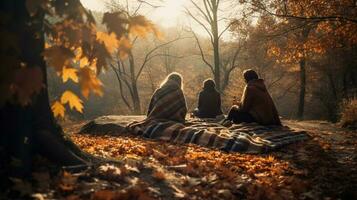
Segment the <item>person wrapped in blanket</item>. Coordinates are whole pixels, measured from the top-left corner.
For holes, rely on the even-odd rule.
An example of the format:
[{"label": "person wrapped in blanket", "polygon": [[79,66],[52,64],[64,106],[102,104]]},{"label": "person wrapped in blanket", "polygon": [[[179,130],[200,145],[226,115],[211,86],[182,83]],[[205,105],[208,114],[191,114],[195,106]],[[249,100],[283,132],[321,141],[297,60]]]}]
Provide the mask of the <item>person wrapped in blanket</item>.
[{"label": "person wrapped in blanket", "polygon": [[147,113],[147,120],[156,119],[160,120],[161,119],[184,123],[187,112],[186,100],[185,99],[182,88],[183,86],[182,77],[179,73],[173,72],[167,76],[160,86],[154,93],[150,101]]},{"label": "person wrapped in blanket", "polygon": [[221,116],[223,116],[223,113],[221,109],[221,97],[220,93],[216,90],[215,82],[211,79],[208,79],[203,82],[203,87],[202,91],[200,91],[198,99],[198,106],[192,113],[195,117],[202,118],[215,118]]},{"label": "person wrapped in blanket", "polygon": [[255,71],[251,69],[246,69],[243,73],[244,78],[246,82],[246,85],[240,102],[237,102],[237,105],[232,106],[230,110],[226,119],[222,123],[223,125],[227,125],[232,122],[237,123],[247,122],[248,123],[255,122],[262,125],[282,125],[279,117],[278,112],[270,95],[266,88],[265,84],[263,79],[260,79]]},{"label": "person wrapped in blanket", "polygon": [[248,125],[244,127],[237,126],[227,131],[221,132],[222,128],[216,123],[207,124],[187,122],[185,124],[185,117],[187,112],[186,103],[182,89],[182,79],[180,75],[176,73],[171,73],[154,93],[150,102],[146,119],[129,123],[126,128],[129,133],[150,139],[155,139],[180,144],[189,143],[211,148],[218,149],[228,152],[237,152],[264,153],[290,143],[301,140],[304,136],[294,134],[286,130],[281,130],[271,131],[275,129],[268,128],[254,124]]}]

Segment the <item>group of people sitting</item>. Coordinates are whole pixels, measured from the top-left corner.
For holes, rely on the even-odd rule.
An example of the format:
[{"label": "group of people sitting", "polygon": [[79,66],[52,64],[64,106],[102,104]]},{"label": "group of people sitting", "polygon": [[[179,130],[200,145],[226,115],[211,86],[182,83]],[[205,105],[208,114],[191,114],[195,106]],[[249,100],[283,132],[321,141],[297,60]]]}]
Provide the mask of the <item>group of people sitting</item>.
[{"label": "group of people sitting", "polygon": [[[271,97],[267,90],[263,79],[260,79],[254,70],[249,69],[242,72],[246,83],[241,100],[234,103],[227,115],[221,122],[224,126],[231,123],[240,123],[245,122],[250,123],[255,122],[262,125],[281,125],[281,123],[277,110]],[[181,123],[185,122],[185,118],[187,113],[186,101],[183,92],[183,81],[182,76],[178,73],[174,72],[167,76],[166,78],[160,86],[154,93],[150,101],[147,114],[147,119],[166,120],[176,121]],[[199,93],[198,106],[192,113],[195,117],[202,118],[216,118],[219,116],[224,116],[221,107],[221,94],[216,90],[215,83],[212,79],[204,81],[202,91]]]}]

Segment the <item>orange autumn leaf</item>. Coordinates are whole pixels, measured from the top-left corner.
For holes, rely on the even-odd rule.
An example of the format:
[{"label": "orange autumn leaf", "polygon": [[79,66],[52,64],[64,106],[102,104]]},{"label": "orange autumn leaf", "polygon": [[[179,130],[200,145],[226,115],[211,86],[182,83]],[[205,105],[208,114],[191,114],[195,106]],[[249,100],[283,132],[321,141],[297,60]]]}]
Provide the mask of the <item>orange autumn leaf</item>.
[{"label": "orange autumn leaf", "polygon": [[68,103],[71,109],[75,108],[78,112],[82,113],[83,111],[83,107],[82,100],[76,95],[70,91],[67,90],[62,94],[61,101],[62,104],[66,104]]},{"label": "orange autumn leaf", "polygon": [[109,52],[109,53],[113,53],[118,47],[118,41],[116,36],[115,33],[111,33],[109,34],[104,32],[100,32],[98,31],[96,35],[97,36],[97,40],[101,41],[105,46]]},{"label": "orange autumn leaf", "polygon": [[87,57],[82,57],[84,58],[81,58],[79,62],[80,62],[80,68],[82,68],[88,65],[89,65],[89,61]]},{"label": "orange autumn leaf", "polygon": [[77,69],[73,68],[70,68],[64,67],[62,73],[62,77],[63,83],[67,82],[70,79],[76,83],[78,83]]},{"label": "orange autumn leaf", "polygon": [[150,32],[156,33],[157,31],[153,23],[142,15],[138,15],[130,18],[129,29],[129,33],[135,35],[137,35],[141,37],[146,37]]},{"label": "orange autumn leaf", "polygon": [[155,179],[161,181],[166,179],[166,177],[164,173],[159,171],[155,171],[152,175]]},{"label": "orange autumn leaf", "polygon": [[114,199],[114,198],[116,195],[115,191],[107,190],[101,190],[94,192],[92,195],[92,199],[103,200],[105,200]]},{"label": "orange autumn leaf", "polygon": [[90,91],[99,96],[102,96],[103,94],[102,87],[102,83],[96,76],[95,72],[89,68],[87,67],[80,69],[79,74],[81,79],[80,83],[81,89],[81,91],[84,97],[88,98]]},{"label": "orange autumn leaf", "polygon": [[65,111],[65,107],[58,101],[55,101],[51,107],[52,111],[53,112],[55,117],[60,117],[64,118]]},{"label": "orange autumn leaf", "polygon": [[119,42],[118,45],[119,43],[119,55],[122,59],[126,58],[126,57],[130,51],[132,47],[132,45],[129,39],[125,37],[122,37]]},{"label": "orange autumn leaf", "polygon": [[48,62],[49,66],[50,66],[54,67],[57,72],[61,72],[64,66],[70,64],[71,59],[75,57],[74,53],[69,49],[62,46],[52,46],[44,50],[43,54],[46,61]]},{"label": "orange autumn leaf", "polygon": [[61,178],[59,183],[58,186],[61,191],[65,192],[69,192],[74,190],[76,186],[78,177],[71,174],[71,173],[64,171]]}]

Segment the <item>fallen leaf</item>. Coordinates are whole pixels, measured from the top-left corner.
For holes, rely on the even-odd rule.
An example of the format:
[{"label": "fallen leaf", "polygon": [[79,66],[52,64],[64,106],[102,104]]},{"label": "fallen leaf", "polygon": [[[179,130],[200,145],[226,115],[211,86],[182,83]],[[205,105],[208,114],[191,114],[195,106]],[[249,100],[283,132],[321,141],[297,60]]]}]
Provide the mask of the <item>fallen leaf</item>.
[{"label": "fallen leaf", "polygon": [[115,191],[107,190],[101,190],[94,192],[91,197],[91,199],[96,200],[112,200],[116,199],[116,193]]},{"label": "fallen leaf", "polygon": [[71,174],[71,173],[64,171],[62,174],[60,181],[58,185],[59,189],[64,192],[69,192],[74,190],[76,186],[78,177]]},{"label": "fallen leaf", "polygon": [[159,171],[155,171],[152,175],[156,180],[162,181],[166,179],[166,177],[164,173]]}]

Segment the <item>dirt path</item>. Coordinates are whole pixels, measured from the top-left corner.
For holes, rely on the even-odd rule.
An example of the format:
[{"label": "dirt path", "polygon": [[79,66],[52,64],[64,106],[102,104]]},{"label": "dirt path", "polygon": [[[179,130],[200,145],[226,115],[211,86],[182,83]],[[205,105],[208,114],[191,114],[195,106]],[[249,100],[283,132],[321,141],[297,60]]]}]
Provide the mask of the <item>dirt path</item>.
[{"label": "dirt path", "polygon": [[298,129],[302,129],[307,131],[313,136],[313,140],[318,141],[322,148],[332,156],[338,163],[342,164],[347,163],[345,164],[351,165],[351,164],[356,166],[357,156],[356,152],[357,142],[357,131],[338,127],[337,125],[322,121],[286,121],[285,124],[293,128]]},{"label": "dirt path", "polygon": [[350,199],[356,199],[357,183],[357,131],[340,128],[337,125],[322,121],[285,121],[285,124],[293,128],[307,130],[313,139],[309,141],[292,156],[291,162],[300,167],[304,167],[308,173],[307,178],[310,178],[315,186],[315,190],[335,198]]}]

